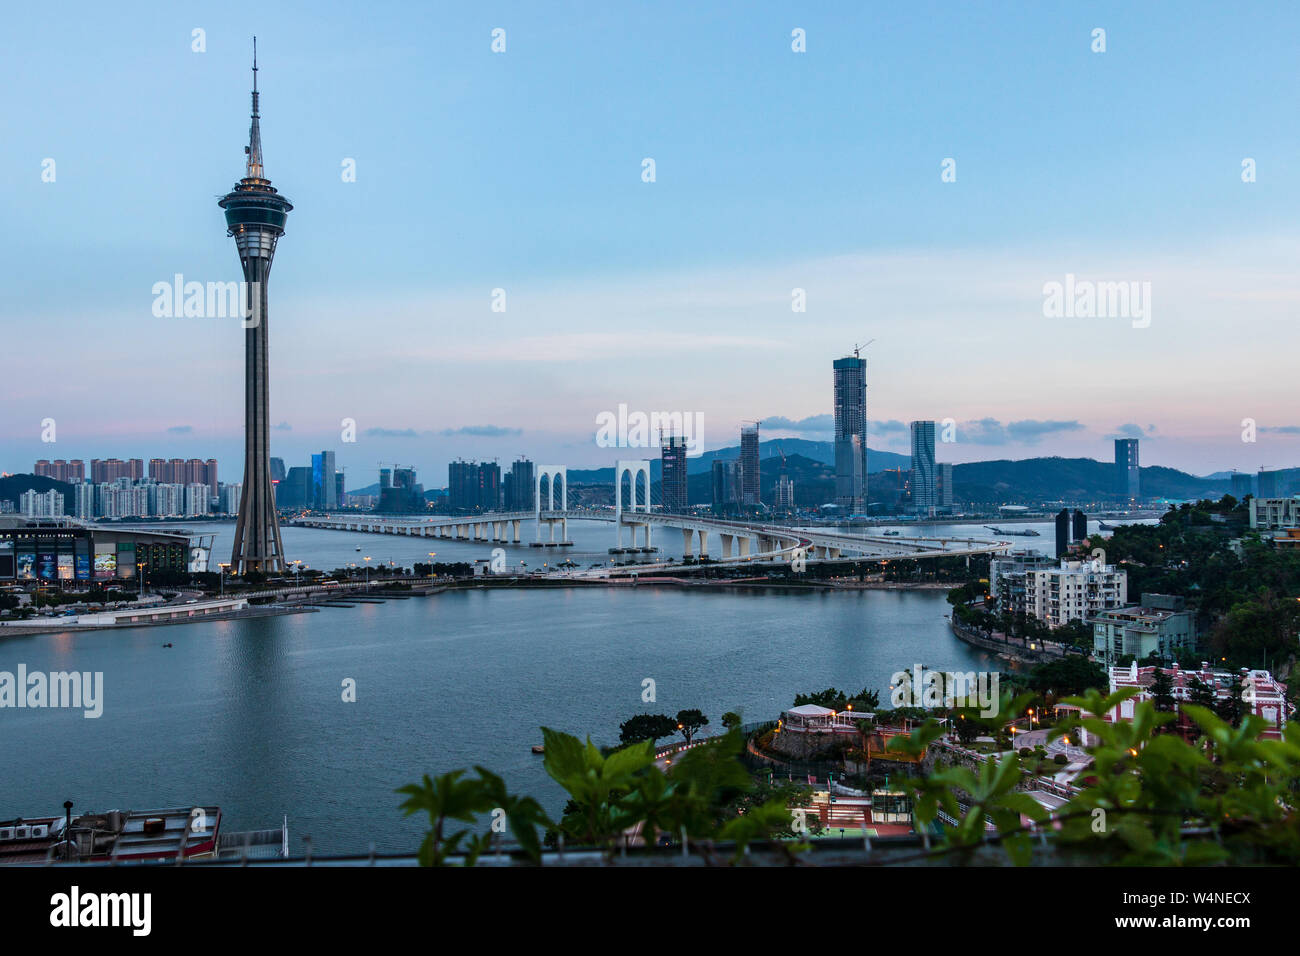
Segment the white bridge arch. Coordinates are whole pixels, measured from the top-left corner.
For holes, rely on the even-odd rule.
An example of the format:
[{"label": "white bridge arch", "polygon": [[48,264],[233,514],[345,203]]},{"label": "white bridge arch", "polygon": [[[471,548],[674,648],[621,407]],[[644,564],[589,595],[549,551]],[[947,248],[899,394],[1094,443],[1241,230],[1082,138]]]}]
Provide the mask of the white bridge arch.
[{"label": "white bridge arch", "polygon": [[[635,514],[639,512],[649,514],[650,510],[651,484],[650,460],[618,460],[615,467],[614,478],[616,549],[622,550],[622,530],[624,522],[623,491],[623,479],[626,474],[630,480],[630,513]],[[644,547],[647,551],[652,548],[650,523],[648,521],[643,524],[631,523],[631,548],[636,549],[636,527],[644,527]],[[642,501],[638,503],[637,487],[639,482],[644,490]],[[643,483],[637,480],[643,477]]]},{"label": "white bridge arch", "polygon": [[[534,484],[534,507],[536,531],[536,541],[542,544],[542,533],[543,513],[567,512],[567,465],[537,465]],[[549,529],[551,544],[569,544],[567,533],[567,517],[547,517],[546,522]],[[542,508],[542,482],[544,478],[547,483],[547,508]],[[557,519],[561,527],[561,542],[555,542],[555,526]],[[556,507],[556,488],[559,484],[559,508]]]}]

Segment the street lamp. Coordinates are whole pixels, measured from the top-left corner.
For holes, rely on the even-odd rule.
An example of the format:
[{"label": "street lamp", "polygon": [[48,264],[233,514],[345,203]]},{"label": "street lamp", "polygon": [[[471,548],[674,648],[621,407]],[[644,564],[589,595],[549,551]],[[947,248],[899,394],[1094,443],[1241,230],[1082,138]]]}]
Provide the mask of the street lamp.
[{"label": "street lamp", "polygon": [[224,582],[227,570],[230,566],[229,563],[219,563],[219,572],[221,592],[220,590],[221,597],[224,597]]},{"label": "street lamp", "polygon": [[364,557],[366,572],[366,584],[368,588],[369,576],[369,563],[371,559],[368,555]]}]

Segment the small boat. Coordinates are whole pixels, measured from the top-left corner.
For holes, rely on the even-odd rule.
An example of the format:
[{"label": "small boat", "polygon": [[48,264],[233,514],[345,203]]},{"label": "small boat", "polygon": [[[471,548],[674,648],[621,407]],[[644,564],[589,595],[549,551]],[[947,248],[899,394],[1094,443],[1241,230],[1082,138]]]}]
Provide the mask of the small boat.
[{"label": "small boat", "polygon": [[362,548],[358,546],[355,550],[358,552],[362,551]]},{"label": "small boat", "polygon": [[534,744],[531,748],[532,753],[537,754],[544,754],[544,745],[538,744]]},{"label": "small boat", "polygon": [[161,645],[165,648],[173,648],[174,644],[170,642]]},{"label": "small boat", "polygon": [[887,530],[883,532],[883,536],[900,536],[901,532],[897,530]]}]

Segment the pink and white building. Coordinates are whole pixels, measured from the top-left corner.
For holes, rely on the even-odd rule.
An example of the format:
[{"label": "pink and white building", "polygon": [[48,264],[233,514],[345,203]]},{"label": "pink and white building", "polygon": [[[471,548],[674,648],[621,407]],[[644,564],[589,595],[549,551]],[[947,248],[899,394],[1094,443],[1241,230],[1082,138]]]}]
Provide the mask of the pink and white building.
[{"label": "pink and white building", "polygon": [[[1286,700],[1286,685],[1278,681],[1266,670],[1251,670],[1244,668],[1237,672],[1212,669],[1207,662],[1202,662],[1199,669],[1185,669],[1175,665],[1160,669],[1169,677],[1176,708],[1180,711],[1183,703],[1190,702],[1195,680],[1207,686],[1217,701],[1235,696],[1240,687],[1243,710],[1264,719],[1270,726],[1260,734],[1264,738],[1280,739],[1286,724],[1290,706]],[[1125,687],[1137,687],[1139,692],[1123,702],[1104,716],[1107,721],[1132,720],[1138,702],[1155,698],[1151,689],[1157,667],[1139,667],[1135,661],[1130,666],[1109,667],[1109,688],[1111,694]]]}]

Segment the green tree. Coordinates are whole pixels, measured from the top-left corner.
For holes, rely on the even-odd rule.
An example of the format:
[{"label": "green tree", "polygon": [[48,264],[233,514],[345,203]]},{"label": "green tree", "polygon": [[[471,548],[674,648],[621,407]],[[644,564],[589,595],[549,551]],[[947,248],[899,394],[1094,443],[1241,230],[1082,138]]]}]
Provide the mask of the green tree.
[{"label": "green tree", "polygon": [[676,716],[676,728],[682,735],[688,746],[693,738],[698,731],[709,723],[708,718],[699,709],[686,709],[678,712]]},{"label": "green tree", "polygon": [[667,715],[659,714],[638,714],[620,724],[620,739],[623,744],[630,744],[645,740],[654,740],[673,735],[677,730],[677,721]]}]

